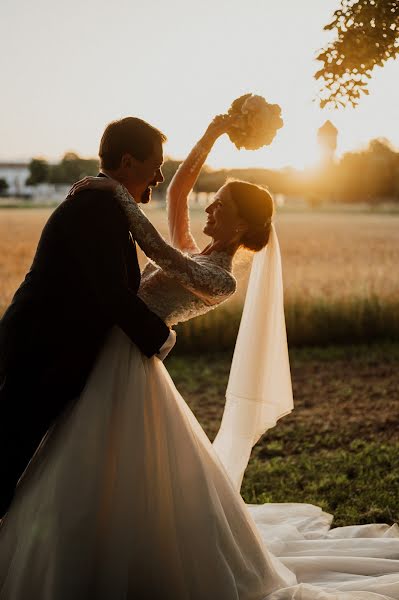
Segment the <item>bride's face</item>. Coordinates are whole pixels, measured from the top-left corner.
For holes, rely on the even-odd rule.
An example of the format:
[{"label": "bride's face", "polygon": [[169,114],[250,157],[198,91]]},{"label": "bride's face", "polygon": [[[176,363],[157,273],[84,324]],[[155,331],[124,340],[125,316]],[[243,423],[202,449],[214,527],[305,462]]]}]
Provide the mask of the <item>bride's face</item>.
[{"label": "bride's face", "polygon": [[215,195],[212,203],[205,209],[208,216],[206,224],[203,230],[205,234],[211,237],[216,241],[224,242],[228,243],[240,238],[248,226],[244,220],[239,216],[237,207],[231,196],[227,185],[221,188]]}]

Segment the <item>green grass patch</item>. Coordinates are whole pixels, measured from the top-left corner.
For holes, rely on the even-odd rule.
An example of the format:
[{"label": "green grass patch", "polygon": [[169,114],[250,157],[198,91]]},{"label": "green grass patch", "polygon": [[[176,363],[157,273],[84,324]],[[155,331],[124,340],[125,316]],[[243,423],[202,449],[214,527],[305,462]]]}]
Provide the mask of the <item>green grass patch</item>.
[{"label": "green grass patch", "polygon": [[[284,444],[278,447],[272,442],[268,446],[270,456],[266,459],[256,459],[251,462],[246,472],[241,492],[246,502],[254,503],[275,502],[303,502],[321,506],[325,511],[334,514],[333,526],[338,526],[376,522],[390,523],[399,521],[399,443],[388,445],[376,443],[370,443],[357,439],[353,440],[346,449],[339,447],[341,441],[337,435],[335,441],[335,449],[317,451],[311,443],[308,450],[305,442],[301,453],[294,455],[284,455]],[[274,451],[279,455],[273,456]]]},{"label": "green grass patch", "polygon": [[[254,448],[243,482],[242,494],[246,502],[256,503],[271,502],[302,502],[316,504],[334,515],[334,526],[376,522],[399,522],[399,344],[387,342],[380,344],[291,348],[290,357],[295,407],[293,412],[265,434]],[[173,354],[166,364],[179,390],[211,440],[215,437],[222,417],[232,352],[181,355]]]}]

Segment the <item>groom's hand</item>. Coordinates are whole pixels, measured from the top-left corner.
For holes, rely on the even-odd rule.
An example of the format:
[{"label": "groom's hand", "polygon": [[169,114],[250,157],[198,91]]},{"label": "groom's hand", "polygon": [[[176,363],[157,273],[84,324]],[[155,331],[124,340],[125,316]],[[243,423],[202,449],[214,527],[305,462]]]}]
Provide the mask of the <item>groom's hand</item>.
[{"label": "groom's hand", "polygon": [[176,342],[176,333],[175,331],[171,329],[169,333],[169,335],[167,339],[159,351],[156,355],[160,360],[164,361],[164,360],[167,356],[174,346]]}]

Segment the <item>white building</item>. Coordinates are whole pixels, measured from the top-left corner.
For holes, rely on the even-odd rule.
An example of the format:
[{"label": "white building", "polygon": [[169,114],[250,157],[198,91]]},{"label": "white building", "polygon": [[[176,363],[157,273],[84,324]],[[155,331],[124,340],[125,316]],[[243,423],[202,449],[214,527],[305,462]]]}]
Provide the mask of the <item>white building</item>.
[{"label": "white building", "polygon": [[0,179],[5,179],[8,184],[7,195],[14,196],[33,196],[33,187],[25,185],[29,175],[29,164],[20,162],[18,163],[4,162],[0,162]]},{"label": "white building", "polygon": [[0,162],[0,179],[5,179],[9,185],[6,191],[6,196],[17,197],[28,197],[37,202],[53,203],[54,202],[61,202],[67,195],[71,185],[67,184],[56,184],[42,183],[35,186],[28,186],[26,182],[30,174],[29,167],[29,163],[22,163]]}]

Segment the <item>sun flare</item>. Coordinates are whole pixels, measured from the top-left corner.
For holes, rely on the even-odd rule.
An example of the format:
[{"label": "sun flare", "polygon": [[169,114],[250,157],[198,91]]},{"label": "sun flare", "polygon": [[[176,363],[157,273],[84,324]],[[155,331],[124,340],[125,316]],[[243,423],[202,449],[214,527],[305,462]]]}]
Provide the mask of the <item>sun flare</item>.
[{"label": "sun flare", "polygon": [[[89,0],[83,4],[73,0],[67,6],[57,5],[55,12],[51,0],[42,0],[40,12],[28,6],[21,22],[16,3],[6,2],[2,15],[4,30],[0,42],[1,55],[10,57],[3,64],[3,80],[13,84],[3,86],[1,104],[3,118],[0,122],[0,160],[28,159],[40,155],[56,161],[70,148],[83,156],[96,156],[100,137],[106,123],[122,116],[136,115],[159,127],[168,135],[167,155],[183,159],[215,115],[226,111],[234,99],[247,92],[263,95],[269,102],[280,104],[285,125],[270,147],[257,151],[237,151],[228,140],[221,140],[208,159],[213,167],[251,167],[279,168],[289,165],[301,169],[318,162],[317,129],[329,118],[339,130],[337,155],[365,144],[372,138],[383,136],[399,146],[399,120],[396,115],[399,104],[399,86],[391,85],[399,76],[399,62],[391,61],[373,75],[369,96],[363,98],[358,108],[339,111],[320,110],[316,100],[318,86],[313,77],[318,65],[314,59],[318,49],[325,44],[328,34],[322,30],[337,7],[337,0],[279,3],[231,0],[226,11],[225,2],[204,1],[200,6],[175,0],[165,4],[152,0],[140,5],[122,0],[116,0],[112,8],[103,0]],[[96,15],[95,28],[87,32],[87,24],[91,22]],[[98,73],[93,73],[93,65],[102,65]]]}]

